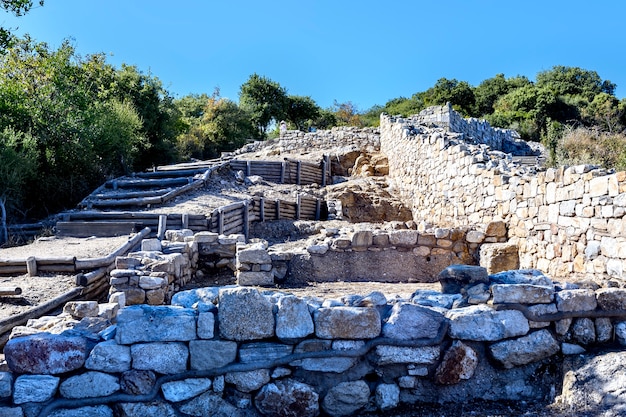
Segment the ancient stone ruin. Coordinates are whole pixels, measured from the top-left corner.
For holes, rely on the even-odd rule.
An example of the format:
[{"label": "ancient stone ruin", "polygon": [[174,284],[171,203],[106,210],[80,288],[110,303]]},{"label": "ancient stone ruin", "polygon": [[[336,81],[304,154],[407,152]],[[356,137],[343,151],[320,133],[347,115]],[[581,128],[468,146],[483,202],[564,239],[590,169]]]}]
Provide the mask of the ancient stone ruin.
[{"label": "ancient stone ruin", "polygon": [[[468,401],[476,399],[545,402],[557,401],[564,410],[622,416],[626,411],[624,353],[626,342],[626,290],[623,279],[626,251],[623,217],[626,205],[626,175],[587,166],[542,169],[541,151],[518,139],[514,132],[493,129],[483,121],[463,119],[448,106],[431,108],[409,119],[382,115],[380,131],[339,129],[305,134],[290,132],[276,142],[250,144],[235,157],[271,158],[296,153],[315,158],[318,151],[332,178],[325,189],[328,218],[352,217],[357,222],[374,213],[379,224],[306,223],[309,232],[299,245],[268,242],[262,234],[276,225],[262,220],[266,205],[242,204],[244,221],[229,220],[229,235],[213,230],[193,231],[185,228],[163,231],[161,238],[144,238],[136,251],[117,257],[109,272],[109,302],[75,301],[66,304],[62,315],[41,317],[15,329],[5,348],[6,368],[0,375],[0,416],[207,416],[345,416],[393,409],[403,403]],[[331,299],[294,296],[276,285],[334,280],[437,283],[437,289],[417,290],[409,297],[392,297],[377,291]],[[238,285],[182,289],[195,277],[226,269],[234,272]],[[366,186],[342,181],[352,174],[373,189],[386,189],[388,200],[359,195]],[[363,215],[365,205],[383,207]],[[616,350],[608,354],[590,354],[603,349]],[[328,150],[344,148],[333,157]],[[226,227],[220,219],[210,224]]]}]

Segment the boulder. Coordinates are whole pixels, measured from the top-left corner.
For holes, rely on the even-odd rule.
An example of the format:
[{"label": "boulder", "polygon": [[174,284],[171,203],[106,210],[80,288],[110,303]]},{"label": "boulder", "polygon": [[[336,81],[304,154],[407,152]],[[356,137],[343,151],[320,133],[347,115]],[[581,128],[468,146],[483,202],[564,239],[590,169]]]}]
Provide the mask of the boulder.
[{"label": "boulder", "polygon": [[518,245],[513,243],[483,243],[480,248],[480,266],[485,267],[489,275],[503,271],[516,270],[520,267],[519,250]]},{"label": "boulder", "polygon": [[[237,408],[219,396],[211,392],[207,392],[191,400],[180,407],[180,411],[186,415],[190,415],[196,417],[203,417],[207,416],[216,417],[244,417],[244,411]],[[161,416],[158,414],[145,414],[148,415]]]},{"label": "boulder", "polygon": [[232,341],[212,340],[196,340],[189,342],[190,360],[191,369],[196,370],[208,370],[223,367],[235,361],[237,354],[237,343]]},{"label": "boulder", "polygon": [[200,312],[214,311],[219,298],[219,287],[205,287],[178,292],[172,296],[171,305],[197,309]]},{"label": "boulder", "polygon": [[331,416],[335,417],[351,415],[368,404],[370,394],[370,390],[366,382],[360,380],[356,381],[343,382],[331,388],[323,399],[322,406],[323,410]]},{"label": "boulder", "polygon": [[121,374],[120,379],[120,386],[122,391],[127,394],[134,395],[144,395],[150,393],[156,382],[156,376],[153,371],[141,370],[136,370],[132,369]]},{"label": "boulder", "polygon": [[116,416],[123,417],[146,417],[150,416],[169,417],[178,417],[179,415],[173,407],[169,403],[161,401],[153,401],[151,402],[121,403],[116,404]]},{"label": "boulder", "polygon": [[454,339],[480,341],[495,341],[507,338],[524,335],[529,332],[529,325],[528,321],[520,311],[514,310],[508,310],[496,311],[486,305],[477,305],[447,311],[446,316],[450,322],[449,335]]},{"label": "boulder", "polygon": [[399,405],[400,401],[400,390],[399,386],[393,383],[389,384],[383,383],[377,386],[375,392],[375,401],[378,408],[382,411],[389,410],[395,408]]},{"label": "boulder", "polygon": [[376,308],[368,307],[333,307],[331,308],[322,308],[316,311],[314,315],[316,336],[323,339],[368,339],[378,337],[381,332],[381,320],[379,312]]},{"label": "boulder", "polygon": [[548,330],[543,329],[532,333],[526,336],[496,343],[491,345],[489,349],[494,359],[508,369],[544,359],[558,353],[560,349],[560,345]]},{"label": "boulder", "polygon": [[128,371],[131,367],[131,360],[130,347],[125,345],[120,345],[114,340],[109,340],[98,344],[93,348],[86,361],[84,366],[88,369],[105,372],[114,373]]},{"label": "boulder", "polygon": [[84,365],[88,351],[87,341],[84,337],[54,335],[47,333],[39,333],[9,340],[4,348],[5,359],[10,370],[20,374],[43,374],[47,375],[60,374],[78,369]]},{"label": "boulder", "polygon": [[452,345],[446,352],[441,363],[438,367],[435,374],[435,381],[439,384],[447,385],[456,384],[463,380],[470,379],[474,373],[478,364],[478,354],[469,346],[457,340]]},{"label": "boulder", "polygon": [[270,373],[268,369],[256,369],[256,370],[237,372],[230,372],[225,375],[225,382],[235,385],[236,389],[242,392],[247,393],[258,390],[259,389],[270,381]]},{"label": "boulder", "polygon": [[161,387],[162,392],[165,399],[171,402],[180,402],[192,398],[205,392],[211,388],[212,382],[210,378],[189,378],[179,381],[166,382]]},{"label": "boulder", "polygon": [[104,397],[112,394],[120,389],[119,381],[117,377],[106,373],[93,371],[88,372],[70,377],[63,381],[60,386],[60,394],[65,398],[76,399],[94,397]]},{"label": "boulder", "polygon": [[590,289],[573,289],[569,290],[563,290],[556,293],[555,298],[558,310],[564,312],[591,311],[595,310],[597,306],[597,302],[595,292]]},{"label": "boulder", "polygon": [[174,374],[184,372],[187,368],[187,362],[189,355],[189,351],[186,344],[177,342],[164,342],[162,343],[149,343],[135,344],[131,346],[131,353],[133,369],[144,370],[149,370],[163,374]]},{"label": "boulder", "polygon": [[382,329],[382,335],[393,339],[406,340],[426,338],[434,338],[438,336],[440,329],[446,318],[440,313],[425,307],[409,303],[396,303],[392,308],[390,315]]},{"label": "boulder", "polygon": [[598,307],[603,310],[626,310],[626,289],[620,288],[603,288],[596,290],[596,295]]},{"label": "boulder", "polygon": [[308,305],[304,299],[294,296],[286,296],[280,298],[277,303],[278,309],[276,316],[276,336],[282,340],[292,340],[306,337],[314,332],[314,325],[312,317],[309,311]]},{"label": "boulder", "polygon": [[187,341],[196,339],[196,310],[174,306],[158,306],[134,305],[123,309],[118,313],[116,339],[119,344],[131,344],[139,342],[154,342]]},{"label": "boulder", "polygon": [[547,304],[552,302],[554,297],[554,288],[551,286],[540,286],[529,284],[493,284],[491,288],[494,304],[503,303],[537,304]]},{"label": "boulder", "polygon": [[264,386],[255,397],[255,404],[257,409],[264,415],[278,417],[315,417],[319,415],[319,396],[312,387],[301,382],[288,379],[273,382]]},{"label": "boulder", "polygon": [[275,321],[272,304],[255,289],[249,288],[230,288],[226,289],[221,289],[219,293],[219,312],[218,317],[220,334],[222,338],[237,341],[244,341],[261,339],[274,337],[275,331]]},{"label": "boulder", "polygon": [[13,402],[16,404],[22,404],[32,402],[45,402],[52,398],[55,394],[59,384],[60,378],[48,375],[22,375],[16,378],[13,390]]},{"label": "boulder", "polygon": [[501,272],[489,275],[489,281],[494,284],[526,284],[542,286],[552,286],[553,284],[552,280],[544,275],[541,271],[534,269],[526,269],[522,270],[514,270]]},{"label": "boulder", "polygon": [[438,277],[440,283],[444,294],[456,294],[461,293],[461,289],[476,285],[482,283],[488,284],[489,282],[488,274],[486,268],[480,266],[464,265],[452,265],[442,270]]}]

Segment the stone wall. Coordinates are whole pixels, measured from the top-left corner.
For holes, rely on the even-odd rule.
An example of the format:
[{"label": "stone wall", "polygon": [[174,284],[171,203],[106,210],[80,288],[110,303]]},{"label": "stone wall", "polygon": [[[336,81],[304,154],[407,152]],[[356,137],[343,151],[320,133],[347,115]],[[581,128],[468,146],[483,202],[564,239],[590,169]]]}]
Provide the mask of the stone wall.
[{"label": "stone wall", "polygon": [[589,166],[564,167],[544,170],[514,163],[511,155],[484,145],[468,142],[465,134],[452,132],[442,128],[416,124],[411,120],[381,115],[381,151],[389,156],[389,179],[394,189],[412,210],[415,221],[446,227],[488,223],[499,219],[507,223],[511,242],[518,243],[522,268],[537,268],[555,277],[569,277],[574,274],[580,279],[587,278],[605,282],[610,279],[623,280],[626,267],[626,224],[623,218],[626,211],[626,173],[609,171]]},{"label": "stone wall", "polygon": [[442,291],[417,291],[408,299],[387,299],[383,293],[345,296],[341,300],[305,299],[277,291],[260,292],[251,288],[203,288],[177,293],[169,306],[134,305],[118,310],[92,302],[69,302],[63,315],[38,319],[27,328],[16,328],[4,351],[8,368],[0,373],[0,416],[143,416],[148,415],[317,416],[321,411],[331,416],[357,415],[361,411],[389,410],[403,403],[428,402],[464,402],[472,399],[537,401],[553,399],[561,378],[558,364],[563,355],[575,355],[600,345],[626,342],[625,289],[609,288],[595,290],[555,283],[538,271],[514,271],[489,275],[483,267],[461,266],[446,268],[440,276]]}]

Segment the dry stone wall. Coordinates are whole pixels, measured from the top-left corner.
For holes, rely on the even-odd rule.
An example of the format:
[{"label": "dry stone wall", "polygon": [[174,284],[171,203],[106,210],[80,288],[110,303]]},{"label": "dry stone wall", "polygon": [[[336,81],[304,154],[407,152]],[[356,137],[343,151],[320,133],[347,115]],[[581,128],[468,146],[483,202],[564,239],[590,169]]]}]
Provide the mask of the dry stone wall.
[{"label": "dry stone wall", "polygon": [[[406,204],[411,207],[415,221],[445,227],[479,224],[502,220],[508,224],[510,240],[518,244],[522,268],[537,268],[555,277],[568,277],[572,275],[604,282],[614,278],[622,285],[626,268],[626,238],[624,216],[626,209],[626,173],[609,171],[586,165],[543,170],[514,163],[510,154],[492,148],[482,143],[476,144],[469,134],[452,132],[446,126],[442,127],[433,124],[450,112],[448,107],[430,109],[433,114],[428,125],[420,124],[420,116],[410,120],[381,115],[381,151],[389,156],[389,180]],[[495,136],[501,135],[500,130],[493,130]]]}]

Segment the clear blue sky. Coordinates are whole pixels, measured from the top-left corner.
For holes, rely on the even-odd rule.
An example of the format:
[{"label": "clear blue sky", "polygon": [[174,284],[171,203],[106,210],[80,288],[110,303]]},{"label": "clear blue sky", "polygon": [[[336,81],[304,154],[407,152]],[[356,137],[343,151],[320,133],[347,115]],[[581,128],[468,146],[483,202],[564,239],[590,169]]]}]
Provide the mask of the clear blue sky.
[{"label": "clear blue sky", "polygon": [[279,83],[291,94],[311,96],[321,107],[331,106],[334,100],[354,103],[361,111],[399,96],[407,97],[429,88],[441,77],[461,79],[475,86],[498,73],[508,76],[525,75],[533,81],[537,73],[557,65],[574,66],[597,71],[600,77],[618,84],[616,95],[621,98],[626,90],[626,1],[618,0],[544,0],[540,1],[466,0],[425,1],[417,0],[380,1],[314,0],[299,1],[205,0],[171,1],[153,0],[46,0],[44,5],[19,18],[0,13],[0,23],[56,48],[69,37],[81,55],[102,52],[109,55],[107,61],[117,67],[125,63],[158,77],[174,97],[181,97],[190,93],[210,93],[218,86],[223,96],[238,101],[239,87],[255,72]]}]

